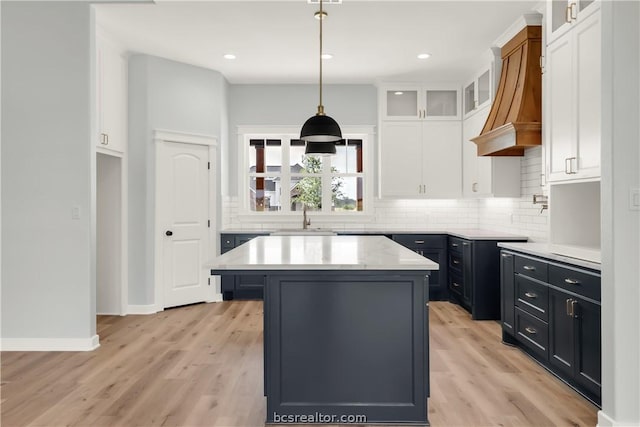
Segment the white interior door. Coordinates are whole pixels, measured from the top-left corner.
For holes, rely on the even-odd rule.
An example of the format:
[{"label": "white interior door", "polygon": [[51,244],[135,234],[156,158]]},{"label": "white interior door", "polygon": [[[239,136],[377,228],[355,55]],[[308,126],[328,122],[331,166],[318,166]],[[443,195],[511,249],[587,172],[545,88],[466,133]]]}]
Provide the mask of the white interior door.
[{"label": "white interior door", "polygon": [[209,185],[209,148],[203,145],[164,142],[158,146],[158,199],[158,223],[162,234],[161,255],[159,261],[163,263],[160,268],[165,308],[205,301],[207,296],[208,279],[207,270],[203,267],[208,255]]}]

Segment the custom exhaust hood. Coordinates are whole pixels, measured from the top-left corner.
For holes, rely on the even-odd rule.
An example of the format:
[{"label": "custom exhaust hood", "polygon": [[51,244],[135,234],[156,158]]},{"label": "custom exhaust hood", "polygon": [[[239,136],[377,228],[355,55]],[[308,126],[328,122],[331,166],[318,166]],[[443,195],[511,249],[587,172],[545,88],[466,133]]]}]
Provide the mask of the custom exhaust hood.
[{"label": "custom exhaust hood", "polygon": [[498,89],[488,117],[480,135],[471,139],[477,146],[477,156],[523,156],[526,147],[541,146],[541,119],[542,115],[541,82],[542,73],[540,65],[542,34],[542,26],[527,26],[501,48],[502,68]]}]

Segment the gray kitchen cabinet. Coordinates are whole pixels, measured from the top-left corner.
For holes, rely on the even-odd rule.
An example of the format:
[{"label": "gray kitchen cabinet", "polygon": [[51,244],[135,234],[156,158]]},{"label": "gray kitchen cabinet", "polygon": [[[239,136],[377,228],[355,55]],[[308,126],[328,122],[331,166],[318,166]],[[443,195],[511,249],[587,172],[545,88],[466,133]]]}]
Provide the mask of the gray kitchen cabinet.
[{"label": "gray kitchen cabinet", "polygon": [[[251,299],[262,299],[264,290],[264,276],[259,274],[239,274],[237,275],[226,275],[221,277],[221,289],[224,300],[229,300],[238,299],[242,300]],[[267,233],[257,233],[253,234],[221,234],[221,254],[229,251],[251,240],[256,237],[267,235]]]},{"label": "gray kitchen cabinet", "polygon": [[537,361],[599,407],[601,400],[601,337],[600,276],[599,272],[506,250],[501,251],[501,294],[503,342],[518,346]]},{"label": "gray kitchen cabinet", "polygon": [[439,270],[431,272],[429,279],[429,300],[444,300],[448,298],[447,281],[447,235],[415,234],[394,234],[390,237],[396,242],[435,262],[440,266]]}]

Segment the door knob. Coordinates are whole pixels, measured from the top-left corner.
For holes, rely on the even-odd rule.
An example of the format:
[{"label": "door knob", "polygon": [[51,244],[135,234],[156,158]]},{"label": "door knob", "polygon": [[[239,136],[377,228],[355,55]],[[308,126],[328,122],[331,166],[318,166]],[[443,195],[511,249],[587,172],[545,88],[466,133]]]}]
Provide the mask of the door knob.
[{"label": "door knob", "polygon": [[168,230],[165,232],[166,236],[172,236],[173,234],[174,233],[170,230]]}]

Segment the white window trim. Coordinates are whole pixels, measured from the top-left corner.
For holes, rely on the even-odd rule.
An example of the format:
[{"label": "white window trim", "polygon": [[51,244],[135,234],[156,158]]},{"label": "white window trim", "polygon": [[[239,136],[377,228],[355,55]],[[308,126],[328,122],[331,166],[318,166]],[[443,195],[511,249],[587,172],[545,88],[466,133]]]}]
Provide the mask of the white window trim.
[{"label": "white window trim", "polygon": [[[237,126],[238,156],[238,194],[239,208],[238,221],[244,223],[286,223],[290,224],[296,222],[302,215],[298,212],[254,212],[249,209],[249,201],[244,192],[249,186],[249,175],[246,168],[249,156],[249,145],[245,142],[249,139],[269,137],[282,139],[283,143],[290,140],[290,136],[299,134],[300,126],[272,126],[268,125],[262,126]],[[363,158],[364,174],[363,211],[350,213],[308,212],[307,215],[313,220],[324,222],[346,222],[361,223],[372,222],[374,218],[373,208],[375,175],[374,168],[375,126],[341,126],[343,134],[347,139],[362,139],[366,147]],[[291,174],[283,168],[282,176]]]}]

